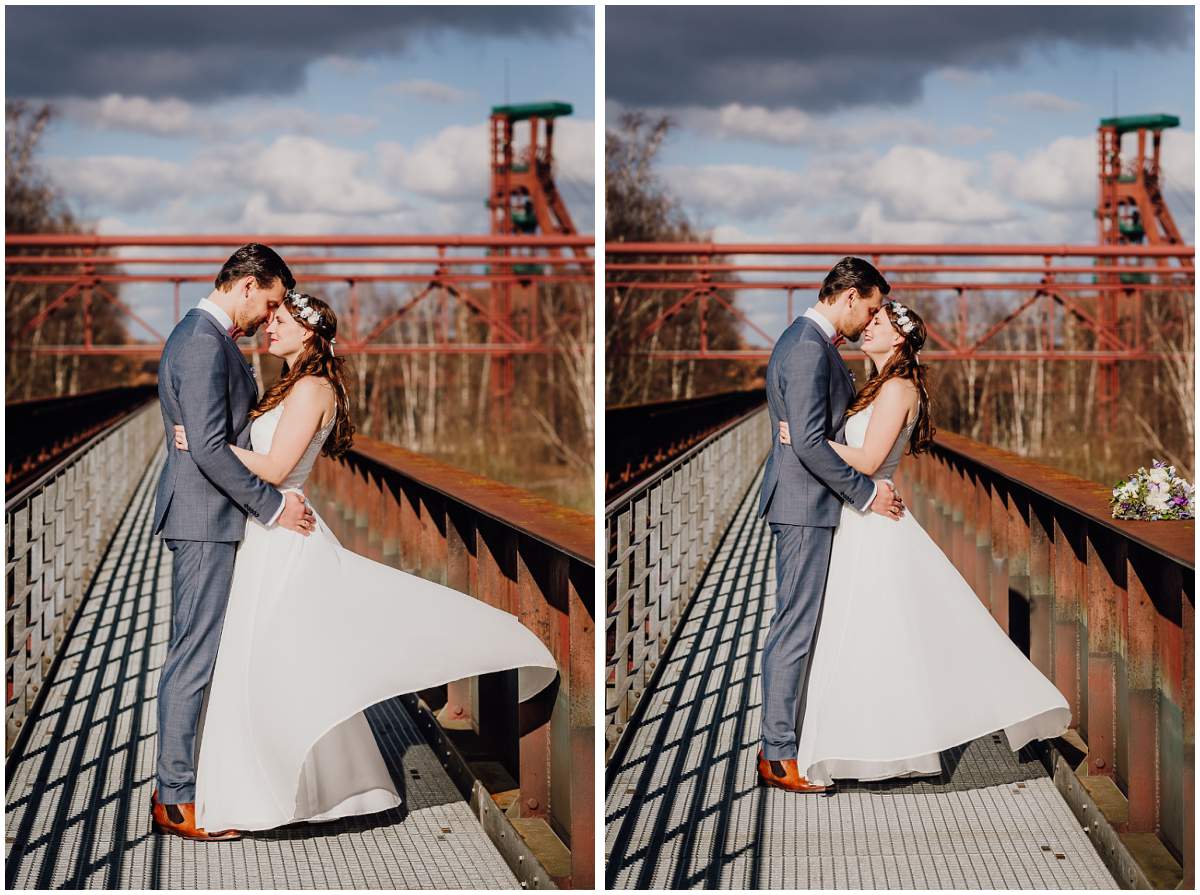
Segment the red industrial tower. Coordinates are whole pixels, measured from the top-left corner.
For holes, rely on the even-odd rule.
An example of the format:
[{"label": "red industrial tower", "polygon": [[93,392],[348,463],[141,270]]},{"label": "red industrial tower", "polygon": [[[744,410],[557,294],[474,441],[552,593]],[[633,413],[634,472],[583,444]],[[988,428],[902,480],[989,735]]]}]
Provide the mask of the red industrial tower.
[{"label": "red industrial tower", "polygon": [[[555,118],[573,113],[572,105],[560,101],[531,104],[495,106],[491,112],[491,191],[487,202],[491,219],[491,233],[495,236],[532,235],[575,235],[577,231],[555,184],[553,142]],[[513,285],[510,281],[490,285],[491,314],[495,318],[510,323],[529,340],[537,337],[537,285]],[[493,358],[491,391],[507,410],[507,397],[513,389],[513,363],[511,355],[501,354]],[[519,149],[514,144],[517,126],[522,123],[528,124],[528,142]],[[513,273],[541,273],[538,265],[513,264]],[[589,260],[585,250],[573,249],[577,258]],[[497,254],[510,254],[510,249],[496,249]],[[558,256],[561,250],[551,249],[551,254]]]},{"label": "red industrial tower", "polygon": [[[1099,128],[1099,200],[1096,212],[1099,244],[1107,246],[1138,245],[1182,245],[1183,241],[1161,191],[1161,138],[1163,129],[1180,126],[1177,116],[1159,114],[1108,118],[1101,120]],[[1101,363],[1098,372],[1098,400],[1101,420],[1111,425],[1115,423],[1119,383],[1118,362],[1114,360]],[[1101,330],[1116,335],[1122,319],[1121,310],[1127,299],[1118,289],[1102,291],[1098,297],[1098,320]],[[1123,165],[1121,154],[1122,137],[1128,133],[1137,133],[1137,155],[1133,161]],[[1146,275],[1132,272],[1105,274],[1106,282],[1130,284],[1150,281]],[[1147,259],[1113,258],[1113,264],[1138,266]],[[1152,155],[1147,155],[1147,135],[1149,131],[1152,143]],[[1191,267],[1191,259],[1179,258],[1180,266]]]}]

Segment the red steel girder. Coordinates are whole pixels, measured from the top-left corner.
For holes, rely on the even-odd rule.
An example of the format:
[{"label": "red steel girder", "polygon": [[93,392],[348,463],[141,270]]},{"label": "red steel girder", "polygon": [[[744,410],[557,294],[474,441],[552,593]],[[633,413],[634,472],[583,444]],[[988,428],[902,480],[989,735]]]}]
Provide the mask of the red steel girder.
[{"label": "red steel girder", "polygon": [[[1145,296],[1167,293],[1194,294],[1193,247],[1180,245],[1102,247],[1055,245],[910,245],[828,244],[620,243],[606,246],[606,286],[621,302],[638,301],[647,293],[683,293],[642,328],[643,338],[656,332],[689,303],[707,307],[709,297],[732,310],[720,293],[781,292],[793,317],[792,297],[797,289],[819,291],[819,279],[787,280],[778,274],[812,274],[828,270],[829,262],[784,264],[757,262],[753,256],[836,256],[851,254],[869,258],[882,272],[917,274],[918,282],[892,279],[893,294],[932,293],[958,299],[958,334],[954,342],[929,323],[929,347],[921,355],[929,360],[998,359],[1088,360],[1109,363],[1162,359],[1164,352],[1145,350],[1136,319],[1131,333],[1123,335],[1083,307],[1098,304],[1102,313],[1105,301],[1121,297],[1137,303]],[[699,347],[630,349],[629,353],[669,360],[765,360],[771,349],[708,350],[705,321],[700,321]],[[1013,326],[1030,307],[1041,307],[1037,324],[1044,349],[1033,351],[985,347],[996,334]],[[1079,320],[1098,340],[1093,350],[1054,350],[1055,313],[1048,308],[1050,301]],[[979,335],[970,336],[970,309],[997,296],[1019,297],[1020,303]],[[1054,265],[1055,259],[1094,258],[1098,263]],[[943,255],[964,259],[946,263],[921,257]],[[763,279],[725,279],[741,274],[767,274]],[[1154,263],[1143,266],[1121,264],[1133,258]],[[1019,259],[1014,265],[997,263],[1002,257]],[[906,263],[889,263],[888,255],[903,257]],[[1138,281],[1126,277],[1117,274],[1138,274]]]},{"label": "red steel girder", "polygon": [[[35,349],[12,343],[9,350],[31,350],[41,353],[121,354],[144,355],[161,349],[162,334],[115,295],[114,285],[137,283],[171,283],[176,320],[179,315],[179,289],[183,283],[210,283],[223,258],[172,253],[160,258],[144,252],[128,259],[117,254],[95,255],[96,250],[165,247],[185,248],[228,247],[257,241],[281,247],[305,247],[311,251],[285,257],[293,267],[312,266],[319,270],[298,272],[306,283],[344,283],[350,288],[343,352],[347,354],[484,353],[503,359],[514,355],[550,353],[535,332],[518,333],[509,303],[498,308],[471,293],[480,286],[508,289],[559,284],[590,286],[594,283],[593,237],[584,235],[556,233],[551,235],[311,236],[275,235],[176,235],[102,236],[86,234],[7,234],[6,281],[10,284],[63,285],[66,289],[21,329],[20,336],[27,336],[79,294],[83,299],[82,345],[41,345]],[[360,337],[358,283],[420,284],[426,288],[386,316],[365,340]],[[373,340],[433,290],[439,316],[433,343],[417,345],[374,345]],[[94,346],[90,322],[93,296],[109,302],[149,332],[156,342]],[[450,343],[448,296],[463,303],[487,327],[487,346]],[[357,252],[347,255],[312,253],[312,248],[341,250],[347,248],[417,249],[417,254],[407,256],[391,251],[379,256]],[[126,263],[151,267],[148,272],[111,271]],[[515,264],[546,266],[544,271],[515,272]],[[152,268],[184,268],[178,272],[163,272]],[[563,248],[575,253],[574,258],[561,255]]]}]

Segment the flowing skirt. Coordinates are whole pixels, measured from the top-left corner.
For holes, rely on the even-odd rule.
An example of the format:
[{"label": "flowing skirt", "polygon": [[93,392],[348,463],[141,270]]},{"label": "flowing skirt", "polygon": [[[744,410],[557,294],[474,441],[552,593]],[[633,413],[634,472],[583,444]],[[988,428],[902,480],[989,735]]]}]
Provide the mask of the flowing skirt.
[{"label": "flowing skirt", "polygon": [[870,780],[940,774],[939,752],[1002,729],[1013,752],[1033,740],[1062,736],[1071,721],[1067,700],[1007,636],[951,562],[908,512],[899,522],[845,506],[833,542],[825,599],[812,660],[798,749],[798,768],[811,782],[828,785],[835,778]]},{"label": "flowing skirt", "polygon": [[250,520],[238,551],[220,646],[199,733],[195,803],[197,824],[206,829],[265,830],[298,821],[317,821],[387,810],[402,802],[362,710],[388,698],[472,676],[517,668],[519,699],[527,699],[552,682],[558,670],[548,648],[514,616],[450,588],[395,569],[344,549],[320,517],[310,537]]}]

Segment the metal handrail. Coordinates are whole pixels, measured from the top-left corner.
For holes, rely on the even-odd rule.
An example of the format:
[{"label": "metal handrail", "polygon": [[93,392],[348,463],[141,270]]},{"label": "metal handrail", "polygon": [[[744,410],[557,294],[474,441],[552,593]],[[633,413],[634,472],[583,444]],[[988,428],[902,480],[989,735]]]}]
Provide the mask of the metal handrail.
[{"label": "metal handrail", "polygon": [[[446,585],[514,615],[548,647],[560,668],[559,684],[517,708],[515,688],[497,684],[492,675],[449,683],[439,718],[444,726],[474,728],[513,772],[521,794],[509,815],[521,817],[523,834],[536,854],[555,851],[550,844],[556,836],[569,849],[569,860],[547,868],[559,886],[590,888],[593,884],[595,696],[594,619],[594,523],[591,515],[560,507],[530,493],[377,440],[356,435],[354,447],[338,461],[323,457],[315,466],[306,491],[345,548]],[[429,631],[430,637],[455,637],[457,631]]]},{"label": "metal handrail", "polygon": [[612,755],[638,705],[693,592],[715,552],[730,518],[754,479],[770,446],[769,417],[765,406],[737,419],[607,506],[605,516],[607,553],[606,672],[606,756]]},{"label": "metal handrail", "polygon": [[162,423],[154,401],[96,436],[5,504],[6,560],[6,708],[6,755],[11,750],[83,600],[88,585],[139,481],[163,442]]},{"label": "metal handrail", "polygon": [[122,414],[101,431],[96,433],[44,471],[37,479],[24,486],[14,495],[5,497],[5,507],[6,513],[18,504],[27,500],[29,496],[89,451],[99,442],[110,436],[116,427],[128,421],[134,416],[145,411],[148,407],[157,405],[157,398],[153,398]]},{"label": "metal handrail", "polygon": [[1109,488],[955,434],[939,433],[930,452],[902,462],[895,480],[919,523],[948,556],[993,617],[1068,700],[1075,732],[1086,745],[1086,765],[1075,772],[1088,778],[1091,792],[1108,791],[1108,804],[1123,806],[1110,818],[1126,834],[1155,834],[1179,859],[1186,880],[1193,877],[1194,755],[1195,732],[1194,521],[1131,522],[1111,519]]}]

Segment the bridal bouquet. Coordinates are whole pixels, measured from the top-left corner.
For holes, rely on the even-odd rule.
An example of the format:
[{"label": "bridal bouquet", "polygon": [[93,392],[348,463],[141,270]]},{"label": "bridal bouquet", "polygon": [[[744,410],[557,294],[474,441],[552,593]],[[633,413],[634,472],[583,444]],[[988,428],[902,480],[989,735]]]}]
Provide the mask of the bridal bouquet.
[{"label": "bridal bouquet", "polygon": [[1114,487],[1111,501],[1113,518],[1137,520],[1174,520],[1194,518],[1194,486],[1176,475],[1176,468],[1156,459],[1149,471],[1144,467],[1140,467],[1135,474]]}]

